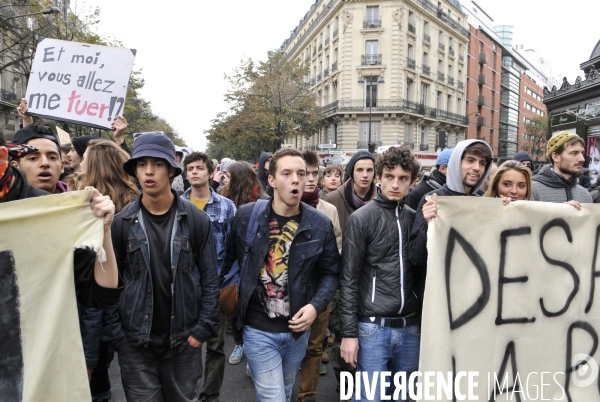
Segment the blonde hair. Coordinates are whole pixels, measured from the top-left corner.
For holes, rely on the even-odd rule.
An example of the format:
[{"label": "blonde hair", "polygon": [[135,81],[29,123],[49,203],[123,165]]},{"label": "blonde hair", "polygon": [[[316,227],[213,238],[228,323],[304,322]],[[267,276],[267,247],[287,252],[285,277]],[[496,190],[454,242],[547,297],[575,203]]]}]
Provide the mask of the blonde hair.
[{"label": "blonde hair", "polygon": [[88,143],[86,161],[87,169],[87,173],[79,173],[69,176],[69,185],[76,190],[81,190],[88,186],[94,186],[102,195],[108,195],[115,205],[116,212],[118,212],[140,194],[138,189],[136,188],[132,177],[125,173],[123,166],[124,162],[129,159],[129,155],[113,142],[106,140],[93,140]]},{"label": "blonde hair", "polygon": [[520,162],[515,160],[508,160],[501,164],[498,169],[491,182],[488,189],[482,197],[488,197],[499,198],[500,196],[498,191],[498,187],[503,174],[510,170],[514,170],[521,173],[525,176],[526,180],[527,189],[525,197],[526,200],[530,200],[531,196],[532,178],[531,170]]}]

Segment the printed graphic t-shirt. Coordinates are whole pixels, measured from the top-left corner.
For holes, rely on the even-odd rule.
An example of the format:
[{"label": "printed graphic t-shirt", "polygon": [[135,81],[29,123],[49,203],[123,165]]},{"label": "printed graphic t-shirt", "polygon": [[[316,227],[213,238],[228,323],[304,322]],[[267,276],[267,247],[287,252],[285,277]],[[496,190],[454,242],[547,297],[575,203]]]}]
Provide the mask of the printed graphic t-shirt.
[{"label": "printed graphic t-shirt", "polygon": [[285,217],[275,214],[272,210],[269,221],[269,249],[264,264],[261,268],[257,287],[249,303],[246,320],[246,324],[254,328],[267,332],[281,333],[290,331],[288,321],[291,317],[290,310],[288,279],[288,261],[292,242],[299,228],[300,214],[292,217]]}]

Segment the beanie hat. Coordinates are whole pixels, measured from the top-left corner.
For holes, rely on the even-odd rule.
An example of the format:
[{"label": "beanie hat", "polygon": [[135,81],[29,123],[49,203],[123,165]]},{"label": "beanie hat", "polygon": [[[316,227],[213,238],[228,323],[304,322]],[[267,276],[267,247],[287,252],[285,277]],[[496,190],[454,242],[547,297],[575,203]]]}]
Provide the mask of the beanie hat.
[{"label": "beanie hat", "polygon": [[132,158],[127,161],[123,164],[123,170],[131,176],[135,177],[135,167],[138,159],[147,157],[163,159],[172,167],[175,169],[175,177],[181,174],[182,170],[175,162],[175,147],[171,139],[162,134],[156,133],[146,133],[137,137],[134,142]]},{"label": "beanie hat", "polygon": [[225,172],[227,171],[227,167],[233,163],[237,161],[233,160],[229,159],[231,160],[224,161],[226,162],[221,163],[220,170],[221,172]]},{"label": "beanie hat", "polygon": [[554,136],[549,140],[547,144],[547,157],[550,158],[552,157],[552,153],[556,151],[560,147],[567,142],[575,138],[580,138],[577,134],[564,131]]},{"label": "beanie hat", "polygon": [[435,165],[444,166],[448,166],[449,161],[452,154],[453,149],[452,148],[448,148],[448,149],[443,150],[438,156],[436,160]]},{"label": "beanie hat", "polygon": [[521,162],[528,161],[531,163],[531,166],[535,165],[534,164],[532,157],[526,152],[524,151],[520,151],[514,155],[513,160]]},{"label": "beanie hat", "polygon": [[60,147],[60,143],[56,134],[52,132],[50,128],[45,125],[35,124],[31,124],[17,131],[14,136],[12,142],[16,144],[27,144],[29,140],[40,138],[49,140],[55,143]]},{"label": "beanie hat", "polygon": [[79,157],[83,158],[83,156],[88,146],[88,143],[92,140],[97,139],[95,140],[100,139],[100,137],[88,135],[85,136],[75,137],[72,140],[72,145]]},{"label": "beanie hat", "polygon": [[353,176],[354,164],[355,166],[356,162],[362,159],[369,159],[373,161],[374,164],[376,161],[374,155],[373,155],[369,152],[364,150],[360,150],[353,155],[350,160],[346,166],[346,170],[345,170],[347,177],[352,178]]}]

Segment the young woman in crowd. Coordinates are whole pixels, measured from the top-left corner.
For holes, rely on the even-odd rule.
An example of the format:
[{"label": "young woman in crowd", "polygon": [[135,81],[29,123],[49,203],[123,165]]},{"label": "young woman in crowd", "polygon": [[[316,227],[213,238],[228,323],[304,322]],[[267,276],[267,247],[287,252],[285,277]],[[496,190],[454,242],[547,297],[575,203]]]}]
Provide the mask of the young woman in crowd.
[{"label": "young woman in crowd", "polygon": [[84,189],[87,186],[92,186],[98,189],[104,194],[109,195],[115,206],[117,213],[125,206],[140,194],[131,177],[124,172],[123,167],[123,163],[129,159],[129,155],[113,142],[106,140],[94,140],[90,141],[82,159],[80,167],[80,172],[69,177],[68,181],[71,187],[76,190]]},{"label": "young woman in crowd", "polygon": [[501,164],[493,178],[488,189],[484,195],[486,197],[503,198],[505,202],[523,200],[530,200],[531,196],[531,182],[532,184],[531,170],[521,163],[514,160],[510,160]]},{"label": "young woman in crowd", "polygon": [[[236,161],[227,166],[227,184],[221,189],[220,194],[234,202],[237,209],[248,203],[255,202],[259,199],[268,199],[254,169],[249,163],[241,161]],[[243,343],[243,331],[237,329],[237,317],[231,318],[231,329],[236,345],[229,359],[229,363],[235,365],[241,362],[244,354]],[[249,374],[248,366],[245,373]]]},{"label": "young woman in crowd", "polygon": [[[115,214],[140,194],[133,181],[132,177],[125,173],[122,166],[129,158],[128,154],[116,144],[107,140],[91,140],[83,156],[80,166],[80,171],[68,177],[67,180],[73,190],[82,190],[87,186],[92,186],[99,190],[102,194],[109,195],[115,206]],[[109,365],[113,358],[113,353],[106,342],[95,343],[100,337],[103,310],[84,307],[80,307],[80,321],[83,341],[90,345],[85,349],[95,351],[92,356],[86,356],[86,361],[90,359],[96,362],[93,369],[89,369],[91,393],[94,401],[108,401],[111,396],[111,386],[108,371]]]},{"label": "young woman in crowd", "polygon": [[324,171],[321,186],[321,191],[319,195],[321,199],[324,199],[327,193],[335,190],[342,184],[343,180],[343,169],[339,166],[333,166],[327,167]]}]

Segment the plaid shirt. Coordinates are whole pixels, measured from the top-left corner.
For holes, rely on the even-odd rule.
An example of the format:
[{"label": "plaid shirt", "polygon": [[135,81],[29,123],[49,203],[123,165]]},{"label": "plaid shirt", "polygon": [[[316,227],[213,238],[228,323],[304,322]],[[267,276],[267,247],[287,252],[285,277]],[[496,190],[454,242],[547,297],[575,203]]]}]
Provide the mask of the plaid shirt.
[{"label": "plaid shirt", "polygon": [[[211,197],[203,210],[209,215],[212,225],[213,234],[217,251],[217,263],[219,275],[225,258],[225,243],[231,227],[231,221],[235,216],[237,209],[232,201],[218,194],[210,187]],[[186,200],[190,201],[191,187],[180,197]]]}]

